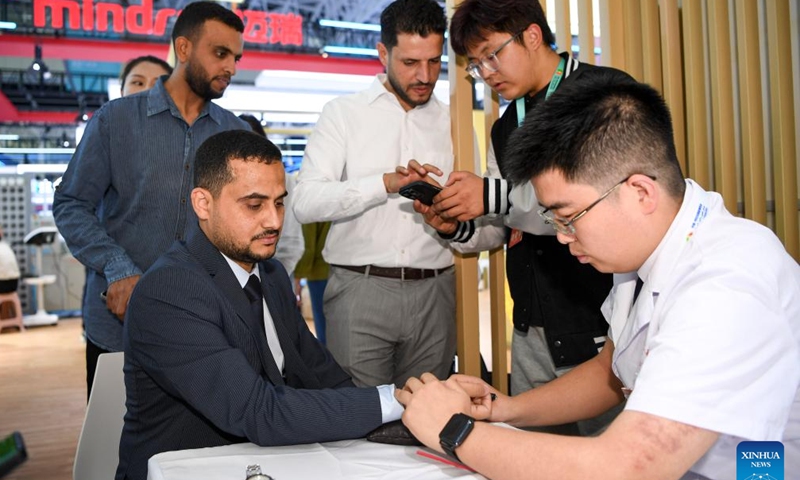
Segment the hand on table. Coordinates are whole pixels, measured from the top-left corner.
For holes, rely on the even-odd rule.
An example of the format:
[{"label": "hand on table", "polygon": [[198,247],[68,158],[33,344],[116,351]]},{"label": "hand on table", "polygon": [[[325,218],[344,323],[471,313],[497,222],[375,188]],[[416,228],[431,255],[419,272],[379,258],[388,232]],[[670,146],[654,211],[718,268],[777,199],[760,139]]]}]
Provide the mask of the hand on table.
[{"label": "hand on table", "polygon": [[[509,407],[509,403],[512,397],[504,394],[479,378],[470,375],[456,374],[448,378],[458,383],[464,388],[477,388],[479,392],[481,387],[486,390],[491,398],[489,415],[481,419],[492,422],[506,422],[508,419],[507,411]],[[473,398],[473,402],[483,402],[483,397],[478,398]]]},{"label": "hand on table", "polygon": [[479,420],[489,418],[492,410],[490,390],[484,382],[459,381],[453,378],[443,381],[438,380],[433,374],[425,373],[419,379],[413,378],[409,379],[403,389],[396,390],[395,395],[398,401],[406,407],[402,417],[403,422],[419,440],[431,448],[442,451],[439,442],[439,434],[454,413],[464,413]]}]

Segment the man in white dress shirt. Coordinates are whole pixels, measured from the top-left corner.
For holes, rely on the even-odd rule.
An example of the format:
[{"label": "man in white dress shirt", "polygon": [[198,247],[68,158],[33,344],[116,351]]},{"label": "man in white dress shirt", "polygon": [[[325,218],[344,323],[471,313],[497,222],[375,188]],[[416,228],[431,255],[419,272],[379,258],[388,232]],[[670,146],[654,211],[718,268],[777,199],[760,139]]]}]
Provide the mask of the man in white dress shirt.
[{"label": "man in white dress shirt", "polygon": [[[561,88],[512,135],[509,144],[509,178],[516,184],[530,178],[541,206],[540,215],[554,227],[558,238],[579,261],[615,275],[614,285],[602,309],[610,326],[609,338],[600,354],[546,385],[513,397],[499,395],[491,402],[488,385],[478,403],[460,388],[463,382],[481,382],[471,377],[453,377],[444,384],[427,375],[410,381],[397,398],[407,406],[403,419],[419,440],[449,452],[490,478],[557,478],[670,479],[797,478],[800,463],[800,268],[771,230],[752,221],[733,216],[725,208],[722,197],[683,177],[675,150],[670,115],[664,100],[649,85],[620,83],[602,75]],[[597,437],[575,438],[502,429],[480,422],[470,424],[468,415],[523,426],[549,425],[587,418],[620,402],[627,397],[624,411]],[[761,449],[769,453],[743,465],[738,462]],[[777,455],[783,463],[783,471],[777,466]]]},{"label": "man in white dress shirt", "polygon": [[432,95],[440,70],[446,20],[442,8],[432,0],[396,0],[381,15],[381,40],[376,47],[387,73],[378,75],[368,90],[335,99],[326,105],[307,145],[294,196],[294,212],[301,223],[333,221],[322,255],[332,268],[324,296],[328,348],[358,385],[404,384],[407,379],[429,370],[441,378],[448,375],[455,351],[455,283],[452,254],[444,241],[413,212],[412,201],[398,195],[398,189],[431,173],[442,179],[452,171],[453,159],[448,108]]}]

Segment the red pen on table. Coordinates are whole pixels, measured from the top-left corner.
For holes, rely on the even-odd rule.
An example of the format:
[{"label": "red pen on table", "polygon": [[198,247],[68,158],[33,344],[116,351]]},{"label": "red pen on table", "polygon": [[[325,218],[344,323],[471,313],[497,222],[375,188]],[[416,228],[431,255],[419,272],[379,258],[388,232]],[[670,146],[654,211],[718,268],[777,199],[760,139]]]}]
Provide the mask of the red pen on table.
[{"label": "red pen on table", "polygon": [[438,461],[451,466],[469,471],[474,473],[478,473],[469,467],[461,463],[441,455],[423,450],[417,450],[415,454],[434,460]]}]

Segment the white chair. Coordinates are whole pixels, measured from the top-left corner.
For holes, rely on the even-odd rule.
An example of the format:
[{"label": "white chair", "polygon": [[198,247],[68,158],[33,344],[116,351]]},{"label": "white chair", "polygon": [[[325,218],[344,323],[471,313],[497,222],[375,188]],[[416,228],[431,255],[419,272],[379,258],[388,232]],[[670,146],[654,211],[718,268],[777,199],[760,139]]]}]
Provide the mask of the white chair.
[{"label": "white chair", "polygon": [[86,413],[75,456],[73,471],[73,480],[108,480],[114,478],[119,459],[118,454],[121,435],[124,423],[126,393],[123,372],[124,352],[105,353],[99,356],[91,394],[87,407]]}]

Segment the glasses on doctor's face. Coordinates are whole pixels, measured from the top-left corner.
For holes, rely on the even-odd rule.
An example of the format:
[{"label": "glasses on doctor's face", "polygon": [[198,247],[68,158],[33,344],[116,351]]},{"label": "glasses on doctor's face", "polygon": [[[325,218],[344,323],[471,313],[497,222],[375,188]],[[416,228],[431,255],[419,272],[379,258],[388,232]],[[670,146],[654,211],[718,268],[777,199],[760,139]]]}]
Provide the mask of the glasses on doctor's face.
[{"label": "glasses on doctor's face", "polygon": [[[572,236],[576,231],[573,224],[584,216],[593,208],[606,198],[620,186],[629,180],[634,175],[630,175],[610,188],[597,199],[584,209],[568,219],[556,216],[547,208],[540,209],[538,213],[545,223],[551,225],[557,233]],[[653,180],[657,180],[654,176],[646,175]]]},{"label": "glasses on doctor's face", "polygon": [[478,80],[483,79],[483,74],[484,70],[493,73],[498,71],[500,67],[500,62],[497,56],[500,51],[510,43],[520,36],[525,30],[521,30],[521,31],[512,36],[493,51],[487,55],[477,60],[477,62],[471,62],[467,65],[466,70],[474,79]]}]

